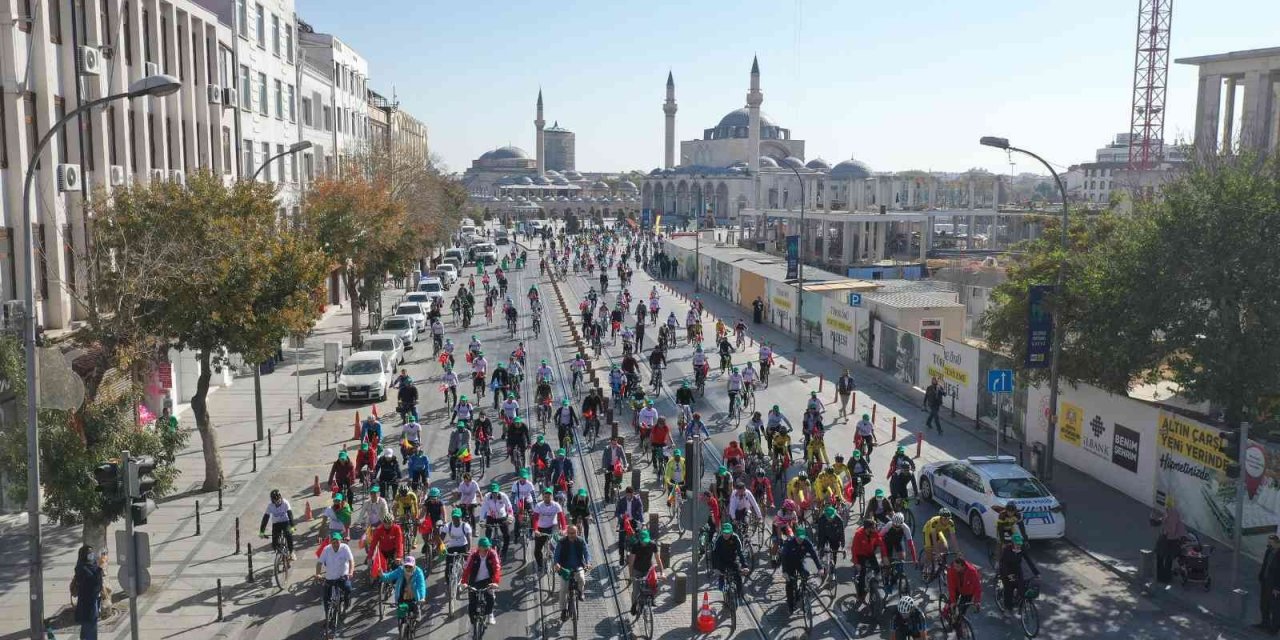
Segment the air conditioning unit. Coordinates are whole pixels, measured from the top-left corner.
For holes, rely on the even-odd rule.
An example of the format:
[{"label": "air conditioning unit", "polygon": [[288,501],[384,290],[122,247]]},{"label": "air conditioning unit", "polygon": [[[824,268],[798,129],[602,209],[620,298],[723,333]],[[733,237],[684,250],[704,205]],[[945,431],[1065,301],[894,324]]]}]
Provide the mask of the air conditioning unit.
[{"label": "air conditioning unit", "polygon": [[160,69],[158,64],[154,62],[146,62],[144,65],[144,76],[151,76],[160,74]]},{"label": "air conditioning unit", "polygon": [[149,174],[151,183],[161,183],[167,181],[167,172],[162,169],[150,169]]},{"label": "air conditioning unit", "polygon": [[238,106],[239,102],[238,93],[235,88],[227,87],[222,89],[223,93],[222,99],[222,103],[224,106],[231,107]]},{"label": "air conditioning unit", "polygon": [[170,181],[176,184],[181,185],[186,185],[186,179],[185,172],[181,170],[172,170],[169,174]]},{"label": "air conditioning unit", "polygon": [[221,104],[223,99],[223,89],[218,85],[207,85],[207,95],[209,104],[215,104],[213,105]]},{"label": "air conditioning unit", "polygon": [[102,54],[100,50],[91,46],[81,46],[78,51],[77,56],[79,71],[80,75],[91,76],[98,76],[102,73],[103,59]]},{"label": "air conditioning unit", "polygon": [[122,186],[126,184],[127,174],[124,167],[120,165],[111,165],[109,171],[109,181],[111,186]]},{"label": "air conditioning unit", "polygon": [[80,190],[82,185],[82,178],[80,166],[75,164],[58,164],[56,169],[57,183],[59,192],[70,192]]}]

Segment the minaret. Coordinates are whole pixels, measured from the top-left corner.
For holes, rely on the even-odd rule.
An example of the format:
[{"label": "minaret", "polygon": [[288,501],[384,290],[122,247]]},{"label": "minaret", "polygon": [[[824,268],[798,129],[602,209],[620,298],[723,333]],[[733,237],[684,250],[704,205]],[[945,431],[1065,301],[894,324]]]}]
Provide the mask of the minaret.
[{"label": "minaret", "polygon": [[672,73],[669,71],[666,87],[666,98],[663,108],[665,116],[665,136],[664,169],[672,169],[675,165],[675,117],[677,110],[675,98],[675,88]]},{"label": "minaret", "polygon": [[537,101],[536,118],[534,122],[536,129],[536,146],[535,151],[537,176],[542,176],[545,172],[544,139],[544,131],[545,123],[543,111],[543,101],[541,89],[539,89]]},{"label": "minaret", "polygon": [[[763,100],[763,95],[760,89],[760,74],[757,60],[754,55],[750,75],[750,87],[746,97],[749,117],[748,161],[750,172],[758,184],[758,174],[760,162],[760,106]],[[752,206],[755,207],[756,203],[753,198]]]}]

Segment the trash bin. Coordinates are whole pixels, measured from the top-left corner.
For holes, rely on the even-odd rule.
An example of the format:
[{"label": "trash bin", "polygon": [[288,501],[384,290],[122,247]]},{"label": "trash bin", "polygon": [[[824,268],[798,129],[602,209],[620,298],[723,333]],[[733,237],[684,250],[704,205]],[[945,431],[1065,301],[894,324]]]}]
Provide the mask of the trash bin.
[{"label": "trash bin", "polygon": [[1037,477],[1043,477],[1044,473],[1045,455],[1045,447],[1043,443],[1037,442],[1033,442],[1031,450],[1031,467]]}]

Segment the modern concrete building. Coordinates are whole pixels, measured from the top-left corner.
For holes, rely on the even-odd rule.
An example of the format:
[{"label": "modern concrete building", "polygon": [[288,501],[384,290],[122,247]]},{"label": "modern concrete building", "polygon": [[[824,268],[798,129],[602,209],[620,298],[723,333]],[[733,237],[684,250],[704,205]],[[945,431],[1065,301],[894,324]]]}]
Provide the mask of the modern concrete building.
[{"label": "modern concrete building", "polygon": [[233,180],[239,173],[234,143],[239,136],[235,110],[224,104],[227,97],[236,98],[239,84],[232,61],[236,38],[215,12],[192,0],[155,0],[148,2],[107,1],[87,3],[89,10],[79,16],[64,2],[0,2],[0,20],[10,26],[0,32],[0,206],[0,302],[22,298],[25,256],[21,230],[23,177],[36,144],[53,122],[86,101],[125,91],[129,83],[151,74],[166,73],[183,80],[182,90],[168,97],[121,100],[70,123],[41,154],[30,200],[35,227],[37,322],[49,330],[63,330],[85,315],[79,303],[85,288],[84,258],[88,231],[83,207],[96,187],[109,189],[133,181],[183,181],[187,172],[206,168]]},{"label": "modern concrete building", "polygon": [[1197,66],[1199,73],[1195,126],[1195,146],[1198,153],[1207,154],[1231,153],[1243,146],[1267,151],[1275,149],[1280,139],[1280,46],[1177,59],[1177,63]]}]

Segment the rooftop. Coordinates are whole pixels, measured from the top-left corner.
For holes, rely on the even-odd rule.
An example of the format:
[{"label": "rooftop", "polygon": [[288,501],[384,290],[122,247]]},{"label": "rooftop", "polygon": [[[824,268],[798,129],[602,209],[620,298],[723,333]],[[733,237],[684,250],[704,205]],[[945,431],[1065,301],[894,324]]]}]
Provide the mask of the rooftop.
[{"label": "rooftop", "polygon": [[1266,58],[1280,58],[1280,47],[1265,48],[1236,51],[1224,53],[1175,59],[1177,64],[1200,65],[1219,62]]},{"label": "rooftop", "polygon": [[876,292],[867,293],[862,296],[864,300],[900,309],[966,308],[963,304],[956,302],[954,293],[901,291],[888,293]]}]

